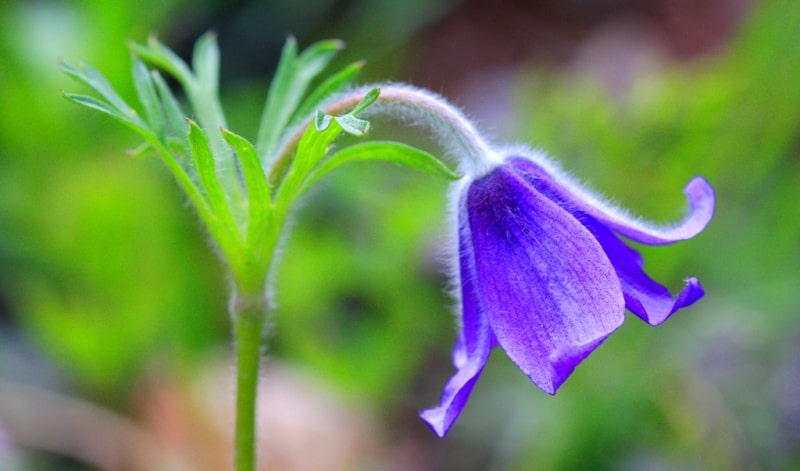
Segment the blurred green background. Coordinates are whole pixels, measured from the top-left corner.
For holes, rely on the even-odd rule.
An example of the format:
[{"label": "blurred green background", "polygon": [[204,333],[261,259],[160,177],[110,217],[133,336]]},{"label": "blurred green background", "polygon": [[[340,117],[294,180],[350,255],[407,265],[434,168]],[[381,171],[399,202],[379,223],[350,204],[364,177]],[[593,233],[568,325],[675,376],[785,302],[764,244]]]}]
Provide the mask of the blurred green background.
[{"label": "blurred green background", "polygon": [[[437,440],[415,413],[434,404],[452,370],[448,354],[456,331],[437,249],[446,230],[446,183],[390,165],[353,165],[326,179],[300,209],[278,273],[277,301],[262,401],[264,470],[787,470],[800,468],[800,85],[800,1],[653,1],[597,0],[492,2],[444,0],[165,1],[17,1],[0,2],[0,470],[225,469],[230,454],[230,361],[225,276],[187,204],[158,161],[128,158],[123,151],[138,144],[134,135],[104,116],[70,105],[58,89],[86,92],[58,71],[57,58],[87,62],[104,72],[125,97],[133,97],[127,39],[141,41],[153,32],[186,58],[195,39],[209,29],[217,30],[222,51],[222,98],[233,131],[252,137],[282,42],[292,33],[302,45],[335,36],[349,43],[340,63],[367,58],[363,80],[404,80],[441,92],[461,106],[495,139],[526,143],[553,154],[572,173],[635,212],[664,222],[677,217],[684,201],[680,189],[695,174],[707,176],[717,191],[718,213],[704,234],[673,247],[642,247],[650,273],[676,290],[689,274],[701,278],[708,297],[656,329],[632,318],[582,365],[554,398],[539,392],[498,350],[459,421],[446,440]],[[407,137],[385,122],[379,132]]]}]

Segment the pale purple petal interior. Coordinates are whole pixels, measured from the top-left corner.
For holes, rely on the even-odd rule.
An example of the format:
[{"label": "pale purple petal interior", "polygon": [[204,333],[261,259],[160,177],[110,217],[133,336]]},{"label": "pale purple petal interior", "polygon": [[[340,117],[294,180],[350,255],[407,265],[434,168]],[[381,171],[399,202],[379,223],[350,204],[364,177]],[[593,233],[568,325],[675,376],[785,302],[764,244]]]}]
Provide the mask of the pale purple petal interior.
[{"label": "pale purple petal interior", "polygon": [[481,294],[482,305],[496,339],[508,355],[533,382],[547,393],[553,394],[577,365],[623,322],[624,302],[618,277],[601,247],[589,231],[569,213],[537,191],[520,177],[514,167],[501,167],[474,183],[469,189],[467,205],[475,259],[476,284]]}]

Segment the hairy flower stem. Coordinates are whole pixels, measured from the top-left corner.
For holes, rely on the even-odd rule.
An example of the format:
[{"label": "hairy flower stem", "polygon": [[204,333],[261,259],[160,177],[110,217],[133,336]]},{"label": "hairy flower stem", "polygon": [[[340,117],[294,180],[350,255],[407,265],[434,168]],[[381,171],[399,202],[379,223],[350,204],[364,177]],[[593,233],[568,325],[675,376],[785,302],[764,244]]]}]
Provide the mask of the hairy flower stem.
[{"label": "hairy flower stem", "polygon": [[[323,108],[326,114],[335,115],[352,108],[373,88],[380,88],[380,95],[375,103],[361,115],[367,118],[380,115],[390,116],[412,126],[426,129],[438,140],[443,150],[458,162],[462,170],[472,174],[484,174],[500,163],[499,157],[466,117],[456,108],[447,103],[444,99],[426,91],[405,85],[397,85],[389,83],[368,85],[343,94],[326,104]],[[276,182],[283,174],[290,163],[301,137],[312,121],[310,120],[295,131],[288,140],[284,142],[276,157],[269,176],[270,183]]]},{"label": "hairy flower stem", "polygon": [[236,346],[237,381],[235,439],[235,471],[254,471],[256,467],[256,410],[261,350],[260,346],[264,324],[269,309],[268,302],[262,292],[251,295],[234,293],[230,307],[233,320]]}]

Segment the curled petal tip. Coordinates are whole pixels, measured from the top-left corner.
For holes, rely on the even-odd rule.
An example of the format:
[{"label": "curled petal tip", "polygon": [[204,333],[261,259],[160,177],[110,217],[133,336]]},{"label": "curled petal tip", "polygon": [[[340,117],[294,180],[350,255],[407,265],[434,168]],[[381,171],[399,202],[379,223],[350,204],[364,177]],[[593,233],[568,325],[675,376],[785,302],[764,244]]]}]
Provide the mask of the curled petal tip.
[{"label": "curled petal tip", "polygon": [[681,309],[690,306],[703,297],[705,293],[704,289],[698,279],[691,277],[686,280],[684,288],[673,298],[663,286],[653,283],[655,290],[649,291],[635,291],[633,285],[629,286],[632,292],[626,295],[627,307],[635,314],[650,325],[655,326],[662,324],[676,312]]},{"label": "curled petal tip", "polygon": [[676,299],[675,303],[674,310],[689,306],[697,301],[705,295],[705,291],[702,285],[698,279],[694,277],[691,277],[685,280],[685,286]]},{"label": "curled petal tip", "polygon": [[684,193],[689,197],[691,212],[697,214],[695,223],[701,228],[698,231],[703,229],[708,223],[713,215],[715,207],[715,192],[709,182],[704,178],[699,176],[692,179],[685,188]]},{"label": "curled petal tip", "polygon": [[715,194],[713,188],[704,177],[694,177],[686,186],[683,191],[688,198],[689,208],[688,213],[683,220],[671,226],[661,227],[644,223],[638,227],[634,224],[627,223],[622,225],[612,222],[611,226],[622,235],[638,242],[653,245],[669,244],[694,237],[704,230],[712,218],[715,210]]},{"label": "curled petal tip", "polygon": [[686,186],[684,191],[688,194],[693,195],[704,195],[713,198],[714,196],[714,191],[711,185],[703,176],[697,176],[692,178]]},{"label": "curled petal tip", "polygon": [[659,325],[668,319],[673,314],[679,310],[693,304],[705,295],[705,291],[701,284],[697,278],[691,277],[685,280],[685,286],[675,298],[670,309],[661,316],[656,312],[645,320],[650,324],[654,326]]}]

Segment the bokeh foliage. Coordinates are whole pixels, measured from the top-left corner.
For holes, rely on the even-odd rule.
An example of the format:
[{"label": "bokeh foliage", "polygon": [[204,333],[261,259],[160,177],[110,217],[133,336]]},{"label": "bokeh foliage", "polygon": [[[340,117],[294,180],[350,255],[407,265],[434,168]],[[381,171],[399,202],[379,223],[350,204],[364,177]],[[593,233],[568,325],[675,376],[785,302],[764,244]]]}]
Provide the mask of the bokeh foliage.
[{"label": "bokeh foliage", "polygon": [[[668,248],[643,248],[649,271],[675,288],[683,275],[698,275],[708,292],[707,299],[656,329],[631,319],[579,369],[554,399],[541,393],[499,354],[489,364],[462,419],[446,441],[435,440],[414,417],[415,410],[432,405],[450,372],[449,351],[455,331],[437,256],[444,231],[446,183],[391,165],[357,165],[327,177],[299,211],[277,275],[277,306],[269,351],[276,360],[292,363],[321,377],[348,398],[377,411],[389,435],[414,437],[435,469],[742,469],[792,469],[800,464],[800,317],[800,235],[798,135],[800,131],[800,48],[800,3],[764,0],[756,5],[736,38],[720,53],[687,66],[662,68],[636,80],[623,98],[607,92],[595,79],[559,70],[515,70],[516,101],[513,135],[556,156],[568,170],[640,214],[668,221],[683,203],[679,189],[695,174],[707,176],[719,193],[716,219],[698,239]],[[76,85],[58,72],[56,57],[89,62],[104,72],[126,98],[134,95],[125,40],[192,26],[190,19],[201,10],[224,11],[224,2],[175,2],[5,2],[0,7],[0,291],[6,307],[0,325],[0,378],[43,384],[126,413],[130,391],[154,368],[189,377],[228,344],[229,328],[224,302],[227,281],[181,196],[157,161],[126,158],[122,150],[137,143],[133,134],[110,120],[66,103],[57,91]],[[321,34],[336,35],[350,43],[347,59],[367,57],[369,76],[391,78],[399,66],[366,38],[391,22],[391,2],[374,2],[360,10],[357,1],[333,23],[286,8],[285,13],[303,44]],[[265,78],[225,77],[226,39],[223,35],[223,100],[234,131],[251,132],[267,86]],[[448,2],[413,2],[417,18],[404,17],[414,30]],[[406,37],[389,27],[386,41],[403,56]],[[356,20],[376,9],[373,22]],[[266,65],[277,57],[254,57]],[[330,31],[334,24],[349,26],[344,31]]]}]

